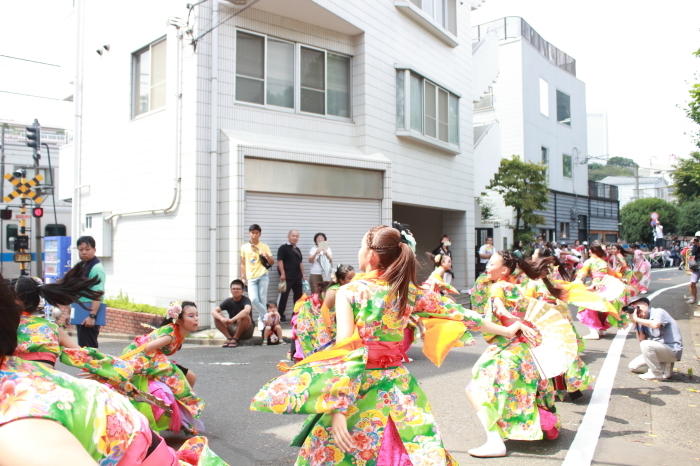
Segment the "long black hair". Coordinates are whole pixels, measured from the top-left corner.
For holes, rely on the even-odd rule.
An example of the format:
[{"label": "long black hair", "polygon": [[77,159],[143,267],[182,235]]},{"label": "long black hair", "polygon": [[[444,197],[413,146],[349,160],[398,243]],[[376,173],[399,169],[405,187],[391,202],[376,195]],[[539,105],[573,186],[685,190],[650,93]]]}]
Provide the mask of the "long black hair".
[{"label": "long black hair", "polygon": [[347,264],[339,264],[336,268],[334,272],[335,280],[321,282],[316,284],[316,289],[311,291],[320,295],[324,293],[335,283],[341,284],[339,283],[346,278],[348,274],[355,271],[354,266]]},{"label": "long black hair", "polygon": [[511,251],[500,251],[496,253],[502,257],[503,265],[510,270],[511,274],[517,267],[530,278],[535,280],[541,279],[551,294],[557,298],[561,298],[562,290],[557,289],[548,278],[550,270],[550,266],[555,263],[555,257],[545,257],[540,259],[535,263],[529,262],[518,257]]},{"label": "long black hair", "polygon": [[16,280],[15,287],[16,298],[21,302],[22,311],[31,312],[36,310],[42,298],[52,305],[69,305],[77,301],[81,298],[88,299],[92,301],[101,299],[105,292],[92,290],[100,281],[99,277],[87,278],[83,277],[84,269],[84,264],[81,263],[69,270],[64,277],[54,283],[38,284],[33,278],[24,276]]},{"label": "long black hair", "polygon": [[20,308],[15,299],[14,292],[0,273],[0,363],[5,357],[13,354],[18,344],[17,335],[17,331],[20,321]]},{"label": "long black hair", "polygon": [[[557,268],[561,276],[567,281],[571,281],[571,278],[565,267],[565,266],[550,248],[542,248],[540,252],[539,259],[542,259],[548,257],[552,257],[554,260],[554,264]],[[531,258],[527,261],[534,265],[534,262]]]},{"label": "long black hair", "polygon": [[596,246],[593,246],[589,249],[590,253],[601,259],[605,260],[607,256],[607,254],[603,248],[603,247],[599,245],[594,245]]},{"label": "long black hair", "polygon": [[179,314],[178,314],[177,318],[166,317],[161,323],[159,327],[162,327],[166,325],[171,324],[175,322],[180,319],[186,307],[193,307],[196,309],[197,307],[195,303],[190,301],[184,301],[179,305],[181,309]]}]

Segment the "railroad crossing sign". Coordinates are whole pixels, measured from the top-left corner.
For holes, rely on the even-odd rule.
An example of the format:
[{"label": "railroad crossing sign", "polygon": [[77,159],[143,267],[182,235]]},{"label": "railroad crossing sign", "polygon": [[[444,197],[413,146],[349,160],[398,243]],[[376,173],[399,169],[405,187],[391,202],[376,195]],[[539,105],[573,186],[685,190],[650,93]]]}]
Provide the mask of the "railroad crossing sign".
[{"label": "railroad crossing sign", "polygon": [[3,177],[15,186],[15,190],[3,198],[4,202],[8,203],[14,199],[22,195],[25,195],[31,199],[37,204],[41,204],[44,199],[31,189],[39,184],[43,179],[43,175],[38,174],[29,181],[23,183],[12,175],[8,173]]}]

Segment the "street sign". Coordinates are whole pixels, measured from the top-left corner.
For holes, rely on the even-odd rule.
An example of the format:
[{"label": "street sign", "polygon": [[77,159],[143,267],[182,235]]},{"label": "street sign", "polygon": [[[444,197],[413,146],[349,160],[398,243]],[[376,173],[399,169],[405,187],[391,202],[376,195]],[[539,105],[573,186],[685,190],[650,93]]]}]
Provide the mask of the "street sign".
[{"label": "street sign", "polygon": [[19,179],[15,178],[12,174],[7,173],[4,177],[6,179],[15,186],[15,190],[3,198],[4,202],[9,203],[14,199],[22,195],[25,195],[31,199],[37,204],[41,204],[44,199],[31,189],[39,184],[43,179],[43,175],[38,174],[33,178],[30,181],[22,183]]},{"label": "street sign", "polygon": [[657,212],[653,212],[651,215],[651,219],[653,220],[657,220],[659,218],[659,214]]},{"label": "street sign", "polygon": [[14,256],[14,262],[32,262],[32,260],[31,253],[15,253]]}]

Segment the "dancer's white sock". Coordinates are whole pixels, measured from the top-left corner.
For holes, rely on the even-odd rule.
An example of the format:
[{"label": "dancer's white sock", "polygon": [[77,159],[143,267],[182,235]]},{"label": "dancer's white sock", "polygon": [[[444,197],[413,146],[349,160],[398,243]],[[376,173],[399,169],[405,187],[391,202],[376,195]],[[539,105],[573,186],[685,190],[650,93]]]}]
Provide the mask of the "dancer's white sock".
[{"label": "dancer's white sock", "polygon": [[489,427],[486,414],[482,411],[478,411],[477,415],[485,430],[487,439],[485,444],[477,448],[469,450],[469,453],[474,456],[481,457],[498,457],[505,456],[506,452],[506,447],[499,433],[496,431],[489,430]]}]

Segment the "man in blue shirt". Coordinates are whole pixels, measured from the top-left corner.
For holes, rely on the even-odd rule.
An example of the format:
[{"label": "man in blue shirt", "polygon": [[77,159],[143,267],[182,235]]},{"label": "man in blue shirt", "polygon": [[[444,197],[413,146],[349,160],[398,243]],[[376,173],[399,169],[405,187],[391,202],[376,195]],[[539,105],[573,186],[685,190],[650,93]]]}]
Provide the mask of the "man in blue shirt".
[{"label": "man in blue shirt", "polygon": [[676,322],[665,310],[658,308],[650,308],[649,301],[645,296],[632,301],[629,305],[637,308],[631,315],[633,321],[636,325],[637,336],[640,343],[642,354],[631,361],[628,366],[631,371],[640,374],[640,378],[647,380],[659,380],[671,378],[674,362],[681,359],[683,346],[681,333]]}]

